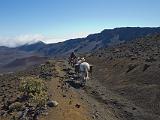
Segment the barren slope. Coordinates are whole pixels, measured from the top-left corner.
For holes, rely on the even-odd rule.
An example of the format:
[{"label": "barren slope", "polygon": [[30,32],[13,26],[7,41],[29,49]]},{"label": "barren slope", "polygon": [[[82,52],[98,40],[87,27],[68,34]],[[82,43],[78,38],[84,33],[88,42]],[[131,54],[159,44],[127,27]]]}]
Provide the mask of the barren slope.
[{"label": "barren slope", "polygon": [[[160,35],[156,35],[152,36],[136,40],[137,41],[130,42],[112,47],[98,52],[91,55],[87,60],[94,65],[94,71],[93,75],[96,82],[97,80],[103,86],[120,97],[115,99],[117,99],[117,104],[123,104],[119,107],[120,111],[125,111],[131,115],[126,119],[134,119],[138,120],[141,119],[143,120],[160,119],[160,106],[160,100],[159,96],[160,92],[160,80],[159,82],[160,74]],[[124,98],[121,100],[118,98]],[[125,102],[122,101],[127,101]]]}]

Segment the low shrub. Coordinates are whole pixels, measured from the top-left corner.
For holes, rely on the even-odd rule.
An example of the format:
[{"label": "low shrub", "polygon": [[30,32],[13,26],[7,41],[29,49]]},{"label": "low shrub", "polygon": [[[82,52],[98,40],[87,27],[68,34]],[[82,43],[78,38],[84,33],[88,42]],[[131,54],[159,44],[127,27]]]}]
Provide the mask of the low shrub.
[{"label": "low shrub", "polygon": [[37,105],[41,105],[41,106],[45,104],[48,98],[47,93],[47,91],[44,81],[43,82],[40,78],[32,77],[25,77],[24,79],[23,77],[19,87],[20,91],[23,92],[23,95],[27,95],[31,103],[33,103]]}]

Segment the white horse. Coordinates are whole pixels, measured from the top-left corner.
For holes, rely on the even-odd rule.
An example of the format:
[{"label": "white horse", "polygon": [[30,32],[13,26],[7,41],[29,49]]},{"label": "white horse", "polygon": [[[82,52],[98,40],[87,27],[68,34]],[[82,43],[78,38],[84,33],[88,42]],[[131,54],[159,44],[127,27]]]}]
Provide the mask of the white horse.
[{"label": "white horse", "polygon": [[82,62],[81,64],[80,62],[79,69],[80,78],[82,81],[84,85],[86,81],[87,80],[89,79],[89,75],[90,67],[89,63],[85,62]]}]

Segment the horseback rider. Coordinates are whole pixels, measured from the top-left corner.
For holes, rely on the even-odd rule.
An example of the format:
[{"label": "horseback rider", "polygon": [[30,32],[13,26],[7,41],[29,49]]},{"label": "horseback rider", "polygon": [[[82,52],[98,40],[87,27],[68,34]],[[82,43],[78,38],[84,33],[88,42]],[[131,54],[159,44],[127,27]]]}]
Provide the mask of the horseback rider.
[{"label": "horseback rider", "polygon": [[74,65],[76,61],[75,61],[77,57],[76,56],[74,52],[73,51],[70,55],[69,60],[69,65],[70,63],[73,67]]},{"label": "horseback rider", "polygon": [[75,68],[75,73],[78,74],[79,77],[80,68],[80,65],[82,62],[81,58],[79,56],[76,61]]},{"label": "horseback rider", "polygon": [[71,59],[73,59],[77,58],[74,52],[72,52],[70,56]]}]

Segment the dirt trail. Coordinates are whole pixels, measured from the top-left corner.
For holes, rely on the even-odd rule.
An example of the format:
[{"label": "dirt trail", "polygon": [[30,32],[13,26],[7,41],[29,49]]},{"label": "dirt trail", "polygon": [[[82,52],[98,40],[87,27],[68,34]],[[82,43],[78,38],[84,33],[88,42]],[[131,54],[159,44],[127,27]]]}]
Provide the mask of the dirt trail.
[{"label": "dirt trail", "polygon": [[[61,116],[61,120],[66,119],[64,120],[70,119],[68,120],[72,120],[72,118],[75,120],[84,120],[82,119],[89,120],[89,119],[96,120],[121,120],[121,117],[119,116],[118,115],[114,109],[115,108],[107,103],[111,102],[105,101],[103,99],[103,95],[102,91],[105,92],[106,92],[105,90],[101,88],[101,85],[91,78],[87,83],[85,87],[81,87],[77,85],[75,85],[71,83],[67,83],[66,85],[61,85],[66,83],[63,81],[67,81],[66,77],[65,79],[64,77],[66,73],[61,69],[65,68],[67,69],[71,67],[65,62],[64,61],[60,62],[57,62],[57,68],[59,75],[60,79],[58,78],[56,84],[55,81],[57,80],[52,81],[48,84],[50,84],[54,85],[49,87],[51,87],[50,90],[53,91],[56,86],[65,86],[65,90],[66,88],[67,92],[61,91],[61,89],[55,89],[58,91],[53,93],[61,93],[58,95],[52,95],[55,96],[53,99],[62,100],[58,102],[60,102],[61,106],[58,108],[57,106],[56,114],[59,116]],[[81,105],[82,106],[78,109],[74,107],[77,103]],[[64,93],[65,94],[68,96],[65,99],[62,97]],[[110,96],[106,96],[109,97],[113,94],[109,94],[109,92],[107,92],[107,94]],[[57,120],[58,120],[57,116],[52,116]],[[71,101],[72,101],[72,104],[70,105],[67,104]],[[71,73],[73,72],[72,67],[70,71]],[[61,111],[63,108],[63,116],[61,112]],[[99,89],[98,89],[99,87],[101,91],[99,93]]]},{"label": "dirt trail", "polygon": [[52,79],[51,81],[47,82],[47,84],[51,98],[52,100],[56,100],[59,104],[58,106],[49,110],[49,113],[46,117],[42,116],[41,120],[77,120],[91,120],[89,113],[88,106],[75,91],[71,88],[65,82],[65,73],[63,70],[64,66],[65,68],[64,61],[58,61],[55,66],[58,73],[58,77]]},{"label": "dirt trail", "polygon": [[41,118],[41,120],[54,120],[52,119],[61,120],[121,120],[120,118],[112,106],[108,105],[107,101],[104,101],[101,94],[102,92],[99,93],[98,88],[101,86],[97,83],[91,78],[91,80],[87,82],[86,86],[84,87],[79,86],[74,84],[71,82],[65,82],[70,80],[72,75],[69,76],[64,69],[69,69],[70,72],[73,73],[73,69],[64,61],[56,61],[55,66],[58,73],[58,77],[52,79],[51,81],[47,82],[48,88],[51,95],[51,100],[56,100],[59,104],[58,106],[49,110],[49,114],[46,116]]}]

